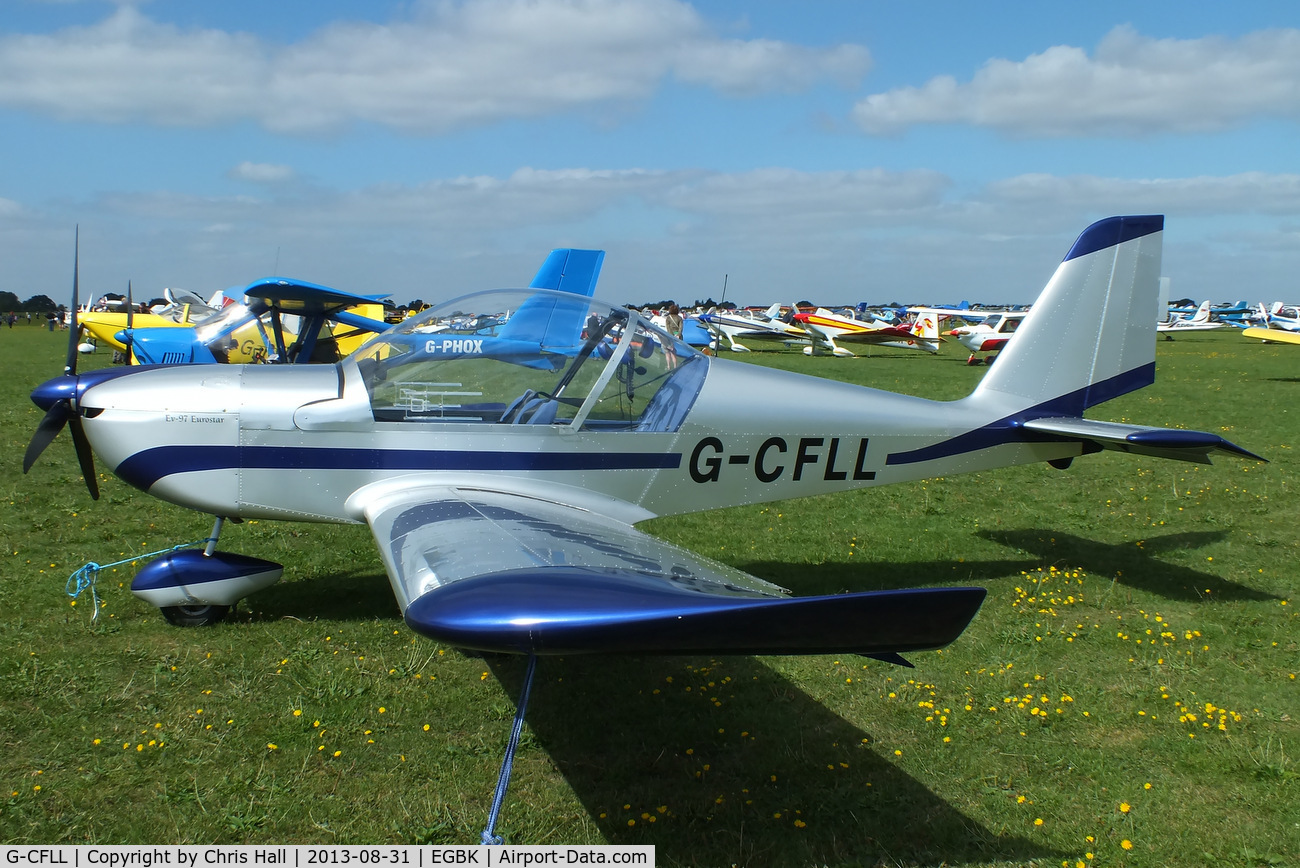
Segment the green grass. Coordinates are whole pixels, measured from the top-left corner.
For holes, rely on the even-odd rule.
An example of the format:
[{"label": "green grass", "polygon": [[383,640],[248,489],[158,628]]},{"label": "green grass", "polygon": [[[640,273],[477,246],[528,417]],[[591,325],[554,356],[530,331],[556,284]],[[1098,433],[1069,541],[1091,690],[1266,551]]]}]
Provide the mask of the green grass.
[{"label": "green grass", "polygon": [[[1234,333],[1197,335],[1158,345],[1158,384],[1095,409],[1094,417],[1217,431],[1273,463],[1221,459],[1212,468],[1104,453],[1079,460],[1066,472],[1035,466],[655,521],[648,530],[805,594],[956,583],[987,586],[989,597],[967,633],[948,650],[915,655],[913,671],[855,657],[637,657],[542,659],[512,785],[498,829],[513,843],[651,843],[664,865],[1273,865],[1300,861],[1296,583],[1300,527],[1295,477],[1300,351],[1249,342]],[[26,392],[60,368],[65,336],[23,327],[0,331],[0,418],[5,454],[0,520],[4,613],[0,620],[0,839],[7,843],[476,842],[485,820],[525,661],[471,657],[413,636],[401,622],[367,528],[257,522],[227,527],[222,547],[286,563],[285,581],[243,603],[233,620],[214,629],[177,630],[129,593],[130,567],[102,573],[100,618],[63,593],[67,576],[89,559],[104,563],[206,536],[209,518],[157,502],[103,473],[98,504],[87,497],[66,432],[24,477],[20,456],[40,417]],[[793,354],[753,354],[752,361],[945,400],[966,394],[982,374],[953,346],[936,357],[880,351],[865,359],[811,359]]]}]

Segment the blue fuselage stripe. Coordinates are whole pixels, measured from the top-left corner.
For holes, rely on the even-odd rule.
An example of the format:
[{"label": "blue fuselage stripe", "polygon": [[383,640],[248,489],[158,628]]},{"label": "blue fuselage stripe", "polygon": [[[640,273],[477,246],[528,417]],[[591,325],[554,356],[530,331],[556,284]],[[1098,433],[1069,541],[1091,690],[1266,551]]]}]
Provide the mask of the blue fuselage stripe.
[{"label": "blue fuselage stripe", "polygon": [[1022,427],[1024,422],[1032,419],[1056,416],[1082,416],[1083,410],[1154,383],[1156,363],[1152,362],[1116,376],[996,421],[933,445],[909,451],[889,454],[886,459],[886,465],[901,465],[952,457],[1008,443],[1043,442],[1059,441],[1059,435],[1029,432]]},{"label": "blue fuselage stripe", "polygon": [[285,446],[165,446],[145,450],[131,456],[116,468],[117,476],[144,491],[164,477],[181,473],[230,469],[434,471],[549,471],[677,469],[681,464],[681,453],[557,453],[537,452],[386,449],[289,447]]}]

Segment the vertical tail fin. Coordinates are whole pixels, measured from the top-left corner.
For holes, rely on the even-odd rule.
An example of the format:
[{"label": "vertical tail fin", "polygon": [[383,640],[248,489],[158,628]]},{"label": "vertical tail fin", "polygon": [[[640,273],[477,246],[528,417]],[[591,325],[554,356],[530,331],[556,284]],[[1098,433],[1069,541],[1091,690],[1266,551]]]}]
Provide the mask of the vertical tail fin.
[{"label": "vertical tail fin", "polygon": [[1162,242],[1163,215],[1111,217],[1093,224],[1080,235],[991,369],[972,394],[972,399],[1002,407],[1008,413],[1035,407],[1050,414],[1079,416],[1084,409],[1154,382],[1155,336]]},{"label": "vertical tail fin", "polygon": [[936,343],[940,340],[938,325],[938,317],[931,313],[920,313],[911,329],[913,334],[927,341],[932,341]]},{"label": "vertical tail fin", "polygon": [[[529,299],[516,311],[498,333],[498,337],[535,342],[546,348],[572,346],[579,342],[582,328],[588,312],[588,304],[577,298],[572,299],[538,296]],[[551,252],[531,283],[532,288],[558,290],[589,298],[593,296],[605,254],[601,250],[557,249]]]}]

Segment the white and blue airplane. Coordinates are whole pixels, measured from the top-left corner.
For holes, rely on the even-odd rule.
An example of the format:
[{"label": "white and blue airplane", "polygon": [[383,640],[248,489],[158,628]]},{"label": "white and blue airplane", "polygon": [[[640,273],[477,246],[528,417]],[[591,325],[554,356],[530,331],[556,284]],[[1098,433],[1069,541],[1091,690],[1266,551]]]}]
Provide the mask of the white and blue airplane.
[{"label": "white and blue airplane", "polygon": [[[1035,462],[1063,469],[1080,456],[1106,450],[1206,463],[1213,454],[1258,458],[1215,434],[1085,419],[1087,409],[1153,382],[1163,216],[1125,216],[1101,220],[1080,235],[993,366],[968,398],[946,403],[705,357],[630,310],[561,291],[533,290],[476,293],[441,304],[375,337],[337,365],[142,367],[66,374],[37,387],[32,399],[46,411],[26,464],[69,422],[88,484],[95,475],[90,449],[122,480],[156,497],[217,518],[248,518],[368,524],[405,621],[416,632],[459,647],[534,655],[611,652],[730,653],[860,653],[902,663],[901,653],[945,646],[963,631],[985,597],[983,588],[943,588],[793,597],[777,586],[643,533],[634,525],[651,517],[826,493]],[[140,572],[131,589],[183,622],[206,623],[280,575],[280,565],[209,547],[162,557]],[[448,327],[452,314],[515,312],[495,335]]]}]

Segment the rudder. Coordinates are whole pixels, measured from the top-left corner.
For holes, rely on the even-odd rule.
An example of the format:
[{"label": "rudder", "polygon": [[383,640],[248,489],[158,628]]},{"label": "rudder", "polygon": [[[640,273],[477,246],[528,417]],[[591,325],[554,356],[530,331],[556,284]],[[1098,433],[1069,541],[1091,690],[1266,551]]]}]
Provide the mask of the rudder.
[{"label": "rudder", "polygon": [[973,393],[970,399],[997,404],[1006,412],[1017,412],[1031,407],[1061,415],[1080,416],[1085,409],[1154,382],[1155,341],[1163,227],[1163,215],[1110,217],[1092,224],[1080,235],[993,366]]}]

